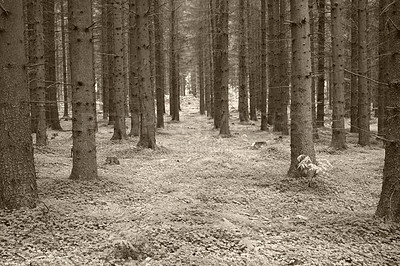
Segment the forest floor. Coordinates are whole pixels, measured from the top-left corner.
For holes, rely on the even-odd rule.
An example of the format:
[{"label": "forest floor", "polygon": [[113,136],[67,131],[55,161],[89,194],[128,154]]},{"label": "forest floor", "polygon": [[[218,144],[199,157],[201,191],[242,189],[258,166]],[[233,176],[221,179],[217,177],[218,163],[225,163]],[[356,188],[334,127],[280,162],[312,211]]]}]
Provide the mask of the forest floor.
[{"label": "forest floor", "polygon": [[[40,200],[37,209],[0,212],[0,265],[62,266],[67,265],[304,265],[400,265],[400,225],[386,223],[373,217],[380,195],[384,152],[381,143],[374,140],[370,148],[356,145],[357,135],[348,134],[348,150],[336,151],[329,148],[330,132],[328,128],[320,130],[320,137],[315,146],[319,160],[327,160],[332,166],[325,175],[311,179],[290,179],[285,176],[290,162],[290,137],[259,130],[259,123],[239,124],[237,111],[232,110],[231,125],[232,138],[221,138],[213,127],[213,121],[199,114],[197,100],[187,96],[182,99],[181,123],[166,122],[165,127],[157,132],[158,150],[136,149],[137,137],[119,143],[110,141],[113,129],[103,121],[99,121],[99,132],[97,136],[99,179],[94,181],[76,181],[68,179],[71,169],[71,122],[63,122],[64,132],[49,132],[49,147],[34,149]],[[106,163],[106,157],[118,157],[120,164],[115,165]],[[267,145],[252,148],[252,142],[265,141]]]}]

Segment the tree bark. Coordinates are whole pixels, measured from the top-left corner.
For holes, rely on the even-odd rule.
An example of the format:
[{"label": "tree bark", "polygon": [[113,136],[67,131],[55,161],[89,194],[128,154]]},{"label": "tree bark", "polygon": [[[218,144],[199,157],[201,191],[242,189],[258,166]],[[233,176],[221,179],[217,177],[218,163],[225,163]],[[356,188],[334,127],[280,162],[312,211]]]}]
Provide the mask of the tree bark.
[{"label": "tree bark", "polygon": [[33,154],[33,146],[31,137],[30,120],[29,94],[26,71],[26,59],[24,41],[24,29],[23,0],[3,0],[1,6],[5,9],[0,9],[0,84],[0,195],[0,209],[17,209],[23,207],[35,208],[38,196],[37,191],[36,178]]},{"label": "tree bark", "polygon": [[291,94],[291,164],[289,170],[288,175],[292,177],[299,177],[301,173],[298,169],[298,162],[297,158],[301,155],[309,156],[315,163],[315,154],[312,133],[311,95],[311,61],[310,36],[308,0],[290,0],[291,16],[292,50],[292,74],[291,79],[292,83]]},{"label": "tree bark", "polygon": [[248,26],[247,30],[248,34],[247,36],[248,40],[248,55],[249,61],[248,59],[249,77],[249,91],[250,105],[249,110],[250,120],[254,121],[258,121],[257,114],[257,104],[258,100],[257,100],[256,77],[257,66],[256,63],[256,58],[257,48],[254,36],[254,32],[258,27],[254,21],[255,21],[252,10],[251,0],[247,0],[247,16]]},{"label": "tree bark", "polygon": [[110,77],[109,60],[110,56],[108,53],[108,47],[109,43],[108,34],[109,29],[108,25],[108,21],[110,18],[109,14],[109,10],[107,0],[102,0],[102,22],[101,20],[102,26],[101,36],[102,54],[102,97],[103,109],[102,107],[103,115],[103,119],[107,119],[109,115],[109,101]]},{"label": "tree bark", "polygon": [[344,34],[343,29],[343,20],[342,16],[343,12],[343,0],[331,0],[331,27],[332,45],[333,85],[333,91],[332,89],[333,98],[332,131],[332,139],[331,144],[334,149],[346,149],[346,136],[344,120],[345,110],[344,71],[344,42],[343,38]]},{"label": "tree bark", "polygon": [[69,0],[70,42],[71,70],[72,96],[72,123],[73,145],[72,149],[73,165],[70,179],[93,179],[97,178],[96,145],[95,138],[96,123],[95,116],[95,84],[93,72],[93,49],[92,28],[91,1]]},{"label": "tree bark", "polygon": [[169,2],[171,11],[170,16],[170,59],[169,57],[170,63],[170,72],[169,76],[170,80],[170,110],[173,121],[180,121],[179,114],[179,100],[180,96],[179,85],[179,76],[177,67],[176,36],[177,31],[176,30],[176,11],[175,0],[170,0]]},{"label": "tree bark", "polygon": [[154,9],[154,13],[155,13],[153,17],[155,30],[155,37],[154,35],[155,43],[155,81],[156,91],[157,113],[157,128],[164,128],[164,92],[165,88],[163,80],[164,65],[163,54],[163,30],[161,22],[161,13],[160,4],[159,0],[153,0]]},{"label": "tree bark", "polygon": [[387,48],[389,54],[387,58],[389,67],[388,73],[389,86],[386,91],[387,97],[386,106],[386,135],[385,160],[383,172],[383,179],[382,190],[378,206],[376,211],[376,215],[389,221],[400,222],[400,185],[399,181],[400,171],[400,150],[399,146],[400,136],[400,56],[400,39],[397,26],[400,22],[400,2],[394,1],[388,8],[387,15],[392,23],[387,24],[387,29],[389,33],[387,40],[391,45]]},{"label": "tree bark", "polygon": [[358,117],[359,137],[358,144],[362,146],[366,146],[370,144],[370,129],[369,122],[370,116],[369,112],[370,108],[369,103],[369,97],[367,79],[363,77],[367,77],[367,38],[366,34],[367,28],[367,0],[359,0],[358,5],[358,37],[359,57],[358,64],[360,79],[359,77],[358,90]]},{"label": "tree bark", "polygon": [[62,60],[62,80],[63,96],[64,104],[63,102],[64,110],[63,119],[65,120],[69,120],[69,115],[68,90],[67,69],[67,57],[66,44],[66,40],[65,36],[66,34],[65,29],[67,25],[65,21],[65,15],[64,0],[60,0],[61,12],[61,38]]},{"label": "tree bark", "polygon": [[154,113],[155,115],[154,96],[153,89],[151,84],[150,53],[149,18],[149,4],[148,0],[136,0],[136,22],[138,30],[138,37],[137,44],[139,68],[138,69],[138,77],[140,85],[139,93],[141,115],[140,134],[140,139],[137,145],[140,147],[156,149],[155,128],[156,130],[155,118]]},{"label": "tree bark", "polygon": [[[358,53],[358,10],[357,12],[358,4],[358,0],[352,0],[351,5],[351,13],[353,18],[353,22],[351,26],[351,72],[358,73],[358,60],[359,62]],[[359,132],[358,121],[358,87],[359,77],[355,75],[351,75],[350,86],[351,93],[350,122],[351,126],[350,128],[350,132],[355,133]]]},{"label": "tree bark", "polygon": [[239,42],[239,102],[238,106],[239,114],[239,120],[242,122],[248,122],[249,120],[248,94],[247,81],[247,76],[246,53],[246,38],[245,15],[245,0],[239,0]]},{"label": "tree bark", "polygon": [[[386,8],[387,4],[387,0],[379,0],[379,43],[381,44],[378,49],[379,58],[378,56],[379,71],[378,78],[381,83],[387,83],[388,81],[387,72],[388,74],[388,66],[387,61],[388,59],[387,54],[387,50],[389,46],[386,41],[387,37],[387,34],[385,30],[385,26],[387,19],[387,12]],[[378,88],[378,136],[385,137],[385,129],[386,125],[385,121],[386,93],[387,86],[379,83]]]},{"label": "tree bark", "polygon": [[[266,0],[261,0],[261,58],[261,97],[260,101],[261,121],[261,131],[268,131],[268,125],[267,108],[266,104],[267,100],[267,45],[266,40],[267,36],[266,13]],[[273,106],[273,102],[269,102],[269,106]],[[273,65],[274,61],[271,57],[270,59]],[[270,107],[272,113],[273,108]],[[274,27],[271,24],[270,27]],[[272,97],[268,98],[272,100]],[[270,92],[271,94],[271,89]]]},{"label": "tree bark", "polygon": [[324,120],[325,114],[324,110],[325,106],[325,4],[326,0],[318,0],[318,23],[317,46],[318,44],[317,52],[318,56],[317,61],[317,71],[318,75],[317,82],[316,86],[317,100],[316,127],[324,127]]}]

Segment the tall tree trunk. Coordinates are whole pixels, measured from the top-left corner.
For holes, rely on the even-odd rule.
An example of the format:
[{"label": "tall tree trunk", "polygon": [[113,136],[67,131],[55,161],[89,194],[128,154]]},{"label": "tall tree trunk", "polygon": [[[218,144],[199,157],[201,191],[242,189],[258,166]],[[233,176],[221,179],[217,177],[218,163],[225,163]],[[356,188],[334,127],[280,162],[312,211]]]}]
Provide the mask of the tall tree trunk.
[{"label": "tall tree trunk", "polygon": [[308,0],[290,0],[291,25],[292,41],[292,74],[291,81],[292,85],[291,92],[291,164],[289,169],[288,176],[297,177],[301,174],[298,168],[298,156],[305,155],[310,157],[312,161],[315,161],[315,153],[312,134],[311,94],[311,61],[309,12],[308,9]]},{"label": "tall tree trunk", "polygon": [[[204,60],[203,50],[202,48],[203,44],[201,40],[200,42],[200,37],[198,43],[201,44],[201,47],[198,47],[197,50],[198,68],[199,88],[200,114],[203,115],[205,114],[205,95],[204,76],[204,63],[203,58]],[[203,31],[201,27],[200,32],[202,32]],[[192,91],[195,92],[196,90]]]},{"label": "tall tree trunk", "polygon": [[316,87],[317,99],[316,127],[324,127],[324,120],[325,114],[324,110],[325,106],[325,6],[326,0],[318,0],[318,23],[317,46],[318,44],[317,53],[317,71],[318,75]]},{"label": "tall tree trunk", "polygon": [[0,137],[0,209],[17,209],[23,207],[35,208],[38,196],[37,191],[36,178],[33,154],[33,146],[31,136],[29,111],[29,94],[26,71],[25,72],[26,62],[24,39],[24,35],[23,0],[4,0],[1,5],[0,14],[0,24],[2,29],[0,33]]},{"label": "tall tree trunk", "polygon": [[279,73],[279,94],[277,95],[276,110],[276,114],[274,122],[274,131],[280,131],[284,135],[289,135],[288,124],[288,114],[287,109],[289,101],[289,89],[288,56],[288,49],[286,41],[287,37],[286,36],[287,29],[286,22],[286,18],[285,14],[287,10],[286,5],[286,0],[280,0],[279,21],[279,47],[278,51]]},{"label": "tall tree trunk", "polygon": [[163,81],[164,64],[163,55],[163,28],[161,22],[161,17],[160,0],[153,0],[154,9],[154,13],[155,13],[153,17],[155,30],[154,32],[155,34],[154,38],[155,42],[155,79],[156,91],[157,113],[157,128],[164,128],[164,93],[165,87]]},{"label": "tall tree trunk", "polygon": [[[261,131],[266,131],[268,130],[267,105],[266,107],[267,95],[267,45],[266,40],[267,36],[266,13],[266,0],[261,0],[261,57],[261,106],[260,104],[261,112]],[[270,107],[273,105],[272,101],[268,103]],[[270,62],[275,62],[272,58]],[[273,108],[270,108],[272,113]],[[272,25],[269,26],[272,27]]]},{"label": "tall tree trunk", "polygon": [[358,5],[358,33],[359,61],[358,59],[359,74],[361,77],[359,78],[358,95],[358,115],[359,139],[358,144],[362,146],[366,146],[370,144],[370,129],[369,122],[370,116],[369,112],[370,108],[369,103],[369,96],[366,75],[367,77],[367,38],[366,34],[367,26],[367,0],[359,0]]},{"label": "tall tree trunk", "polygon": [[46,83],[46,116],[47,122],[49,127],[54,130],[62,130],[60,123],[58,112],[57,95],[56,68],[56,64],[55,31],[55,19],[54,4],[54,0],[48,0],[43,2],[44,14],[44,25],[45,53]]},{"label": "tall tree trunk", "polygon": [[[358,4],[358,0],[352,0],[351,5],[351,13],[353,18],[352,20],[353,22],[351,26],[351,72],[358,73],[358,63],[359,59],[358,54],[358,11],[357,12]],[[349,132],[355,133],[359,132],[358,117],[358,86],[359,78],[355,75],[351,75],[350,82],[351,98],[350,121],[351,127]]]},{"label": "tall tree trunk", "polygon": [[[387,9],[386,11],[387,0],[379,0],[379,41],[380,45],[378,49],[379,59],[378,57],[379,71],[378,78],[380,82],[384,83],[388,83],[387,77],[388,69],[387,58],[388,60],[387,54],[387,50],[389,47],[387,40],[387,35],[385,31],[385,26],[387,19]],[[385,136],[385,110],[386,104],[385,106],[386,98],[386,85],[380,84],[378,87],[378,136]]]},{"label": "tall tree trunk", "polygon": [[68,91],[67,70],[67,65],[66,44],[66,40],[65,36],[66,34],[65,29],[67,25],[65,21],[65,15],[64,0],[61,0],[60,4],[61,8],[61,33],[62,65],[62,82],[64,106],[64,110],[63,119],[65,120],[69,120],[69,114]]},{"label": "tall tree trunk", "polygon": [[238,106],[239,114],[239,120],[242,122],[249,122],[248,97],[247,78],[246,55],[246,39],[245,12],[245,0],[239,0],[239,18],[238,16],[239,24],[239,82],[239,102]]},{"label": "tall tree trunk", "polygon": [[114,40],[115,36],[114,35],[114,24],[113,13],[114,7],[112,2],[107,1],[107,16],[108,14],[107,21],[107,47],[108,53],[107,51],[108,59],[108,75],[109,81],[108,79],[109,91],[108,89],[109,95],[108,103],[109,117],[109,125],[114,125],[116,116],[115,103],[115,91],[116,93],[115,82],[114,73],[113,73],[115,66],[115,56],[114,45],[115,47]]},{"label": "tall tree trunk", "polygon": [[221,64],[221,86],[220,90],[221,96],[221,110],[220,131],[220,135],[226,136],[230,136],[229,121],[229,84],[229,63],[228,59],[229,41],[229,30],[228,26],[229,20],[229,6],[228,0],[220,0],[219,11],[218,13],[220,14],[219,23],[218,27],[221,29],[220,38],[219,42],[221,42],[221,52],[220,56]]},{"label": "tall tree trunk", "polygon": [[346,149],[346,135],[344,121],[345,110],[344,106],[345,102],[344,80],[344,59],[343,20],[342,16],[343,12],[343,4],[342,0],[331,0],[331,34],[332,38],[333,78],[333,91],[332,89],[333,97],[332,132],[332,140],[331,144],[334,149]]},{"label": "tall tree trunk", "polygon": [[221,125],[221,116],[222,112],[221,99],[222,75],[222,37],[221,37],[223,33],[221,28],[222,24],[221,22],[222,18],[221,9],[220,5],[222,0],[215,0],[215,8],[214,12],[215,18],[214,17],[215,22],[213,23],[215,28],[214,33],[215,34],[214,39],[213,55],[214,69],[214,128],[219,129]]},{"label": "tall tree trunk", "polygon": [[132,136],[140,136],[140,116],[139,83],[139,76],[138,71],[139,65],[137,44],[138,46],[138,33],[135,15],[136,11],[136,0],[130,0],[130,6],[129,4],[130,12],[130,35],[129,60],[130,64],[129,85],[130,92],[129,99],[130,101],[131,127],[129,135]]},{"label": "tall tree trunk", "polygon": [[388,73],[389,86],[386,91],[387,95],[386,108],[386,135],[385,160],[383,172],[383,178],[382,191],[376,213],[377,217],[382,217],[390,221],[400,222],[400,185],[399,181],[400,171],[400,151],[399,147],[400,133],[400,49],[400,39],[397,25],[400,25],[400,2],[394,1],[388,7],[387,15],[391,23],[386,24],[389,34],[387,40],[390,45],[387,50],[389,54],[387,58],[389,67]]},{"label": "tall tree trunk", "polygon": [[122,5],[122,0],[114,0],[113,5],[113,20],[114,50],[114,66],[113,70],[114,84],[114,99],[115,117],[114,132],[111,140],[119,140],[126,139],[125,108],[125,89],[124,72],[123,43],[123,34],[122,30],[123,26]]},{"label": "tall tree trunk", "polygon": [[150,53],[149,18],[149,4],[148,0],[136,0],[136,22],[138,29],[138,40],[137,44],[139,68],[138,76],[140,87],[140,107],[141,112],[140,139],[137,145],[140,147],[156,149],[155,128],[156,130],[155,118],[154,113],[155,115],[154,96],[153,89],[151,84]]},{"label": "tall tree trunk", "polygon": [[94,95],[95,93],[93,69],[93,45],[92,28],[91,1],[69,0],[69,4],[70,40],[71,72],[72,94],[72,123],[73,145],[72,149],[73,163],[72,171],[70,177],[72,179],[92,179],[97,178],[96,145],[95,140],[96,121],[95,118],[95,109],[93,108],[96,104]]},{"label": "tall tree trunk", "polygon": [[176,36],[177,31],[176,30],[176,11],[175,0],[169,0],[171,10],[170,17],[170,59],[169,57],[170,63],[170,76],[169,74],[170,82],[170,109],[173,122],[174,121],[179,121],[179,100],[180,96],[179,85],[179,77],[177,65]]},{"label": "tall tree trunk", "polygon": [[101,22],[102,26],[101,36],[102,54],[102,87],[103,119],[107,119],[109,114],[109,97],[110,79],[109,60],[110,56],[108,53],[108,41],[109,43],[108,34],[109,29],[108,25],[108,21],[110,18],[109,14],[109,10],[107,0],[102,0],[102,15],[101,13],[102,18]]},{"label": "tall tree trunk", "polygon": [[250,105],[249,110],[250,120],[257,121],[257,99],[256,80],[256,76],[255,72],[257,71],[256,58],[257,49],[255,43],[254,30],[258,28],[258,25],[254,26],[255,22],[253,15],[252,9],[251,0],[247,0],[247,16],[248,26],[247,30],[248,34],[247,36],[248,40],[248,55],[249,61],[248,59],[249,77],[249,91]]}]

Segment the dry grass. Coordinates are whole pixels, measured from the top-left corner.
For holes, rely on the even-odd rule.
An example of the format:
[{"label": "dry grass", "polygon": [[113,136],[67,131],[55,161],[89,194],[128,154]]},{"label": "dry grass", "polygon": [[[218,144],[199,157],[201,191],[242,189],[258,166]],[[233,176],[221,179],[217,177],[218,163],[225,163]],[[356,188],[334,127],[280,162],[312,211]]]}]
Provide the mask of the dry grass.
[{"label": "dry grass", "polygon": [[[41,203],[36,209],[11,212],[0,211],[0,265],[237,265],[400,265],[400,235],[398,225],[386,224],[373,218],[380,191],[384,151],[378,143],[368,148],[357,147],[354,135],[349,136],[349,150],[339,152],[329,149],[329,129],[320,130],[321,139],[316,143],[317,157],[327,159],[333,166],[326,178],[318,177],[312,181],[287,179],[286,174],[289,163],[289,137],[278,138],[276,133],[258,131],[259,124],[240,124],[234,111],[231,121],[232,138],[220,138],[213,128],[212,120],[198,114],[196,100],[187,96],[183,100],[182,122],[169,124],[157,134],[158,150],[136,149],[137,137],[117,144],[109,141],[113,129],[100,121],[98,137],[99,181],[74,181],[68,179],[71,166],[70,149],[72,144],[70,131],[60,132],[50,143],[48,148],[35,150]],[[117,156],[121,165],[105,165],[106,157]],[[250,145],[256,141],[266,141],[268,145],[253,150]],[[71,126],[65,121],[64,129]]]}]

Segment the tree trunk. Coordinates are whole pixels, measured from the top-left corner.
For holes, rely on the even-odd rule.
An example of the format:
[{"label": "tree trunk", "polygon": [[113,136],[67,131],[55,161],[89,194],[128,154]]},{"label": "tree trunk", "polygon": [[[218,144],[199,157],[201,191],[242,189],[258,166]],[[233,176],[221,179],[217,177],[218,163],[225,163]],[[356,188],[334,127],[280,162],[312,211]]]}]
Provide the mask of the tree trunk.
[{"label": "tree trunk", "polygon": [[126,139],[125,108],[125,88],[124,74],[123,41],[123,34],[122,30],[123,26],[122,5],[122,0],[114,0],[113,5],[113,20],[114,50],[114,66],[113,70],[114,88],[114,99],[115,117],[114,132],[111,140],[119,140]]},{"label": "tree trunk", "polygon": [[149,19],[149,4],[148,0],[136,0],[136,22],[138,29],[138,37],[137,44],[139,68],[138,76],[140,87],[140,108],[141,112],[140,139],[137,145],[140,147],[156,149],[155,128],[156,128],[155,117],[154,95],[151,83],[150,54]]},{"label": "tree trunk", "polygon": [[[387,78],[388,66],[387,61],[388,59],[387,54],[387,50],[389,46],[386,41],[387,35],[385,31],[385,26],[387,19],[387,9],[386,11],[387,0],[379,0],[379,43],[381,44],[378,49],[379,58],[378,56],[379,71],[378,78],[380,82],[384,83],[388,82]],[[380,84],[378,86],[378,136],[385,137],[385,117],[386,89],[387,89],[386,85]]]},{"label": "tree trunk", "polygon": [[257,106],[257,102],[256,79],[256,75],[255,73],[257,69],[256,60],[256,54],[257,50],[254,37],[254,32],[258,27],[253,26],[255,25],[252,9],[251,0],[247,0],[247,16],[248,26],[247,30],[248,34],[247,33],[248,43],[248,55],[249,61],[248,59],[249,79],[249,95],[250,105],[249,110],[250,120],[257,121],[257,111],[256,113]]},{"label": "tree trunk", "polygon": [[70,40],[71,72],[72,94],[72,123],[73,145],[72,149],[73,165],[70,179],[92,179],[97,178],[96,145],[95,140],[95,132],[96,128],[94,107],[96,104],[94,95],[95,95],[93,68],[93,51],[92,28],[91,1],[69,0],[69,4]]},{"label": "tree trunk", "polygon": [[51,129],[56,130],[62,130],[60,123],[58,111],[57,96],[56,68],[56,60],[55,56],[56,52],[55,43],[55,19],[54,4],[54,0],[47,0],[43,2],[44,14],[44,22],[43,24],[44,28],[45,50],[45,62],[46,76],[45,80],[46,92],[46,117],[48,125]]},{"label": "tree trunk", "polygon": [[362,146],[366,146],[370,144],[370,132],[369,121],[370,117],[369,112],[370,108],[369,103],[369,96],[366,77],[367,75],[367,38],[366,34],[367,28],[367,0],[359,0],[358,5],[358,33],[359,61],[358,59],[359,75],[360,75],[358,87],[358,115],[359,139],[358,144]]},{"label": "tree trunk", "polygon": [[170,17],[170,59],[169,57],[170,63],[170,76],[169,74],[170,82],[170,110],[173,121],[179,121],[179,96],[180,98],[179,83],[178,85],[179,79],[177,66],[176,37],[176,19],[175,0],[169,0],[171,10]]},{"label": "tree trunk", "polygon": [[[261,0],[261,58],[261,100],[260,104],[261,118],[261,131],[266,131],[268,130],[267,105],[266,107],[267,97],[267,45],[266,40],[267,36],[266,13],[266,0]],[[268,103],[270,107],[273,105],[272,101]],[[274,65],[274,60],[270,57],[271,63],[272,61]],[[269,108],[273,114],[273,108]],[[274,27],[271,24],[270,27]],[[272,100],[272,97],[268,98]]]},{"label": "tree trunk", "polygon": [[163,57],[163,30],[161,22],[161,16],[160,12],[161,12],[159,0],[153,0],[154,8],[154,13],[153,20],[154,18],[155,36],[154,38],[155,42],[155,77],[156,91],[157,113],[157,128],[164,128],[164,93],[165,87],[163,81],[164,62]]},{"label": "tree trunk", "polygon": [[345,110],[344,79],[344,42],[343,38],[344,34],[343,29],[343,20],[342,16],[343,12],[343,4],[342,0],[331,0],[331,24],[332,48],[333,82],[333,91],[332,89],[333,97],[332,132],[332,139],[331,144],[334,149],[346,149],[346,135],[344,121]]},{"label": "tree trunk", "polygon": [[101,13],[102,19],[102,27],[101,36],[102,44],[101,42],[102,48],[102,87],[103,119],[107,119],[109,115],[109,101],[110,77],[109,60],[110,56],[108,53],[108,47],[109,43],[108,34],[109,29],[108,25],[108,21],[110,18],[109,14],[109,10],[107,0],[102,0],[102,15]]},{"label": "tree trunk", "polygon": [[[351,28],[351,72],[358,73],[358,60],[359,62],[358,53],[358,10],[357,12],[358,4],[358,0],[352,0],[351,7],[351,12],[353,19],[354,23],[352,23]],[[358,119],[358,86],[359,78],[355,75],[351,75],[350,85],[351,95],[350,123],[351,125],[350,132],[355,133],[359,132]]]},{"label": "tree trunk", "polygon": [[388,35],[387,42],[391,44],[388,48],[388,64],[391,68],[388,68],[388,74],[389,86],[386,91],[387,100],[386,103],[386,135],[385,160],[383,172],[383,179],[382,190],[376,213],[377,216],[384,218],[389,221],[400,222],[400,185],[399,181],[400,171],[400,150],[399,146],[400,134],[400,59],[399,55],[400,51],[400,38],[398,34],[398,29],[396,25],[400,25],[400,3],[396,0],[388,7],[387,16],[392,23],[387,24]]},{"label": "tree trunk", "polygon": [[221,26],[222,26],[221,20],[222,20],[221,8],[220,6],[222,0],[215,0],[215,6],[214,15],[214,41],[213,45],[214,79],[214,128],[219,129],[221,125],[221,118],[222,112],[221,99],[222,77],[222,34],[223,34]]},{"label": "tree trunk", "polygon": [[26,71],[26,61],[24,41],[24,37],[23,0],[4,0],[1,5],[0,14],[0,25],[1,25],[0,38],[0,140],[0,209],[17,209],[23,207],[35,208],[38,196],[37,191],[36,178],[33,154],[33,146],[31,136],[29,111],[30,113],[29,100],[29,94]]},{"label": "tree trunk", "polygon": [[135,15],[136,11],[136,0],[130,0],[130,6],[129,4],[130,12],[130,35],[130,47],[129,54],[130,68],[129,83],[130,93],[129,98],[130,102],[131,126],[129,136],[140,136],[140,112],[139,87],[138,70],[139,66],[137,45],[138,43],[138,33]]},{"label": "tree trunk", "polygon": [[315,154],[312,133],[311,95],[311,61],[310,36],[308,0],[290,0],[291,14],[292,51],[292,75],[291,79],[292,83],[291,94],[291,164],[289,170],[288,175],[292,177],[299,177],[301,173],[298,169],[298,156],[303,155],[309,156],[315,163]]},{"label": "tree trunk", "polygon": [[[204,63],[203,59],[204,59],[202,47],[203,45],[202,41],[200,41],[200,37],[198,43],[201,44],[201,47],[198,47],[197,51],[198,63],[198,71],[199,85],[199,89],[200,113],[202,115],[204,115],[206,110],[205,109],[205,95],[204,76]],[[202,28],[201,27],[200,32],[202,32]]]},{"label": "tree trunk", "polygon": [[64,0],[61,0],[60,4],[61,8],[61,33],[62,65],[62,82],[64,106],[64,110],[63,119],[65,120],[69,120],[69,115],[68,90],[67,71],[66,39],[65,36],[66,34],[65,29],[67,25],[65,21],[65,15]]},{"label": "tree trunk", "polygon": [[288,116],[287,109],[289,101],[289,91],[288,50],[286,40],[287,39],[286,35],[287,29],[286,22],[286,18],[285,14],[287,10],[286,5],[286,0],[280,0],[279,19],[279,48],[278,50],[279,80],[278,84],[279,88],[279,94],[277,94],[276,111],[274,122],[274,131],[280,131],[284,135],[289,135],[288,124]]},{"label": "tree trunk", "polygon": [[325,106],[325,4],[326,0],[318,0],[318,25],[317,46],[318,44],[317,52],[318,56],[317,61],[317,71],[318,75],[317,82],[316,86],[317,100],[316,127],[324,127],[324,120],[325,114],[324,110]]},{"label": "tree trunk", "polygon": [[246,39],[245,14],[245,0],[239,0],[239,42],[239,104],[238,102],[239,120],[242,122],[249,122],[248,97],[247,78],[246,55]]},{"label": "tree trunk", "polygon": [[219,59],[221,62],[221,86],[220,90],[221,96],[221,106],[220,135],[225,136],[230,136],[229,121],[229,86],[229,63],[228,59],[229,43],[229,30],[228,26],[229,20],[229,6],[228,0],[220,0],[219,11],[218,13],[220,14],[219,23],[218,27],[221,29],[218,42],[221,42],[221,58]]}]

